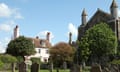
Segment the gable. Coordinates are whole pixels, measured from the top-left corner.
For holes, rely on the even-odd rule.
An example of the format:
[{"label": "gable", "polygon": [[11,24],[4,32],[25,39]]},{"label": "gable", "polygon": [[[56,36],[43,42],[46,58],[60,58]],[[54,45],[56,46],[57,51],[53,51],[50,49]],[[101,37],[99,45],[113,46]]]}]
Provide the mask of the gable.
[{"label": "gable", "polygon": [[31,39],[32,41],[35,46],[35,48],[50,48],[51,47],[51,43],[47,40],[43,39],[30,38],[29,37],[30,41]]},{"label": "gable", "polygon": [[88,22],[85,29],[87,30],[88,29],[91,27],[95,26],[94,25],[99,23],[102,22],[108,23],[108,21],[110,21],[112,17],[111,15],[99,9],[97,11],[93,16]]}]

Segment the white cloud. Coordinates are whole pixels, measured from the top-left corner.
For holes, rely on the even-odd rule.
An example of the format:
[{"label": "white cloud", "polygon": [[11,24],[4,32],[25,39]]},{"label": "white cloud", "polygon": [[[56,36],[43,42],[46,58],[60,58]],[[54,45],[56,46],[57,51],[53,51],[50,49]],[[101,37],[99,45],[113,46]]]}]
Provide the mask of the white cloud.
[{"label": "white cloud", "polygon": [[6,23],[1,23],[0,26],[0,31],[6,31],[7,32],[12,31],[13,25],[17,24],[12,20],[9,21],[5,22]]},{"label": "white cloud", "polygon": [[7,32],[11,30],[11,29],[10,25],[5,24],[1,24],[0,26],[0,30],[4,31],[8,31]]},{"label": "white cloud", "polygon": [[12,13],[11,9],[5,4],[4,3],[0,3],[0,17],[10,17]]},{"label": "white cloud", "polygon": [[15,8],[11,8],[7,5],[4,3],[0,3],[0,17],[8,18],[13,17],[16,19],[16,18],[19,19],[23,19],[22,15],[20,14],[19,9]]},{"label": "white cloud", "polygon": [[6,50],[7,45],[11,39],[7,37],[3,38],[3,39],[0,43],[0,53],[4,53]]},{"label": "white cloud", "polygon": [[42,31],[37,34],[38,37],[39,35],[39,38],[44,38],[45,39],[48,32],[50,32],[50,42],[52,38],[53,40],[54,36],[53,33],[51,31],[45,30],[46,31]]},{"label": "white cloud", "polygon": [[24,18],[19,11],[19,10],[20,9],[16,8],[12,10],[14,12],[12,12],[15,19],[23,19]]},{"label": "white cloud", "polygon": [[73,23],[69,23],[68,28],[69,31],[67,31],[72,33],[72,37],[73,36],[77,37],[78,33],[77,29],[74,25]]},{"label": "white cloud", "polygon": [[23,19],[23,17],[20,13],[16,13],[15,18],[16,19]]},{"label": "white cloud", "polygon": [[118,9],[118,15],[120,18],[120,9]]}]

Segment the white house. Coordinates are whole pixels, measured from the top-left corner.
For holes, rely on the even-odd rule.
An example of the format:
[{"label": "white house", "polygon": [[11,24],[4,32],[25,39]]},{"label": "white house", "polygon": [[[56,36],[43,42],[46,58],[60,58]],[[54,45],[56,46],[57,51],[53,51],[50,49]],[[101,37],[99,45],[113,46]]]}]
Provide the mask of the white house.
[{"label": "white house", "polygon": [[[32,38],[26,37],[31,40],[35,46],[36,54],[30,56],[27,58],[37,57],[35,58],[40,58],[41,60],[41,62],[48,62],[48,59],[50,55],[49,52],[49,48],[51,47],[50,38],[50,32],[48,32],[46,36],[46,39],[41,39],[37,36],[36,38]],[[14,39],[19,37],[19,28],[17,25],[14,29],[14,38],[13,36]]]}]

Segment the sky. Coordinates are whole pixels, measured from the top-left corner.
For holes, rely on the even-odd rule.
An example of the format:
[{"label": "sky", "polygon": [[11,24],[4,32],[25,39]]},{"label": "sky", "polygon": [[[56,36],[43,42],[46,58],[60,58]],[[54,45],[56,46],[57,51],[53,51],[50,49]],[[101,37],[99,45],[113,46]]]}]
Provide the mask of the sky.
[{"label": "sky", "polygon": [[[5,52],[7,45],[13,36],[13,30],[16,25],[18,25],[20,29],[20,35],[23,36],[27,37],[31,37],[36,38],[34,37],[39,36],[39,38],[43,38],[44,40],[46,37],[46,33],[49,32],[51,33],[50,38],[51,36],[51,41],[52,45],[53,45],[60,42],[68,42],[69,40],[69,32],[72,32],[72,40],[75,41],[77,40],[77,36],[78,34],[77,30],[81,23],[81,14],[84,8],[85,8],[86,11],[88,15],[87,17],[88,21],[94,14],[97,10],[99,8],[104,11],[110,13],[110,6],[112,2],[112,0],[0,0],[0,53],[1,53]],[[117,3],[119,7],[119,13],[120,11],[120,0],[116,0]],[[119,15],[120,17],[120,12]]]}]

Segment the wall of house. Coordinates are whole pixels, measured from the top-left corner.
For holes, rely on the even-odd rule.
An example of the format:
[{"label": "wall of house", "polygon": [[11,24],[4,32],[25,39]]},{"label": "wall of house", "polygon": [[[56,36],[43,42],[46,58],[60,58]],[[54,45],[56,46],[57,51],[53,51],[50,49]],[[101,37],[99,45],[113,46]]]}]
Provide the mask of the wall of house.
[{"label": "wall of house", "polygon": [[36,54],[35,55],[31,55],[30,58],[33,57],[40,58],[41,60],[41,62],[48,62],[48,59],[50,55],[49,52],[49,48],[35,48],[36,52]]}]

